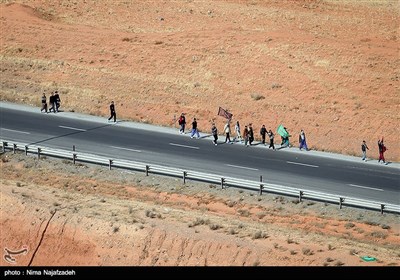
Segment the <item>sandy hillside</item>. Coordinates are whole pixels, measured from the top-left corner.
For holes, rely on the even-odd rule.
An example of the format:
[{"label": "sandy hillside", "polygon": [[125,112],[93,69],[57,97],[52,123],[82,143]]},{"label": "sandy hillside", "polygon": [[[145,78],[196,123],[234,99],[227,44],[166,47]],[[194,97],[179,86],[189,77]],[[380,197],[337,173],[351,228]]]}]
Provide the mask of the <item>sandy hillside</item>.
[{"label": "sandy hillside", "polygon": [[[260,196],[256,193],[232,188],[224,189],[214,185],[192,182],[183,185],[181,180],[118,170],[109,170],[105,167],[80,164],[74,165],[71,161],[46,158],[39,159],[19,153],[14,155],[10,152],[1,155],[0,222],[0,247],[16,251],[23,248],[28,250],[27,254],[15,255],[17,265],[44,266],[48,265],[63,266],[75,265],[112,266],[315,266],[400,266],[400,226],[398,215],[348,208],[339,209],[333,205],[303,201],[299,203],[297,199],[265,194]],[[361,260],[365,256],[376,258],[372,263]],[[0,265],[12,265],[1,258]]]},{"label": "sandy hillside", "polygon": [[229,109],[243,125],[252,122],[257,133],[262,123],[274,131],[282,122],[293,136],[292,143],[297,145],[297,136],[301,128],[305,130],[309,146],[314,149],[359,155],[361,142],[364,138],[370,146],[369,156],[377,158],[377,138],[384,136],[388,149],[386,156],[389,161],[400,161],[399,136],[400,103],[399,99],[399,2],[394,0],[346,1],[272,1],[240,0],[210,1],[136,1],[0,0],[1,45],[0,50],[0,99],[39,106],[42,92],[60,91],[64,110],[107,116],[109,101],[115,100],[118,118],[169,126],[173,125],[174,117],[185,111],[189,120],[197,116],[201,130],[209,130],[211,120],[215,119],[222,130],[223,118],[215,116],[219,106]]}]

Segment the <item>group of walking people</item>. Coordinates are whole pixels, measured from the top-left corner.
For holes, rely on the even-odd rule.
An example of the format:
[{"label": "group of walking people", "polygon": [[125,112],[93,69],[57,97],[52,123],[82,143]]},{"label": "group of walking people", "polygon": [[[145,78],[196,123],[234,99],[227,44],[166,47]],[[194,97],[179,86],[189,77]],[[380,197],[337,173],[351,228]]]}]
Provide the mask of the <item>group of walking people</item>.
[{"label": "group of walking people", "polygon": [[60,97],[58,91],[54,91],[56,92],[52,92],[49,98],[49,105],[52,107],[48,108],[47,98],[45,93],[43,93],[41,100],[42,105],[41,110],[41,112],[49,113],[49,112],[53,111],[54,113],[59,112],[59,109],[61,105],[61,102]]},{"label": "group of walking people", "polygon": [[[253,145],[254,139],[254,133],[252,123],[245,125],[242,135],[239,121],[236,121],[234,128],[235,136],[231,141],[232,130],[231,127],[231,120],[228,119],[223,129],[225,136],[225,143],[233,144],[235,142],[243,143],[247,147]],[[54,113],[59,112],[59,110],[61,103],[60,97],[58,91],[56,91],[51,93],[49,100],[50,107],[48,110],[47,97],[43,92],[41,112],[45,111],[47,113],[53,111]],[[275,135],[270,128],[268,131],[263,124],[260,130],[261,144],[266,146],[266,139],[268,136],[269,142],[269,148],[276,150],[274,143]],[[386,163],[384,155],[387,149],[384,143],[383,136],[382,139],[378,139],[378,145],[379,157],[378,162]],[[299,150],[305,149],[307,151],[309,150],[307,144],[304,130],[302,129],[299,134]],[[200,137],[196,118],[193,118],[192,125],[190,133],[190,137],[199,139]],[[182,113],[178,120],[180,126],[179,131],[180,134],[185,134],[186,122],[186,118],[184,113]],[[290,136],[285,126],[284,129],[286,136],[281,136],[281,148],[290,147],[289,138]],[[211,130],[214,145],[218,146],[218,130],[214,122],[212,123]],[[110,109],[110,116],[107,121],[113,120],[116,123],[116,114],[114,102],[112,100],[109,107]],[[362,159],[365,162],[367,158],[366,154],[369,149],[365,140],[361,143]]]},{"label": "group of walking people", "polygon": [[[254,132],[252,124],[245,125],[243,132],[241,134],[241,127],[239,121],[236,121],[233,129],[235,136],[231,140],[232,134],[231,121],[228,119],[224,126],[223,130],[225,137],[224,143],[232,144],[236,142],[244,143],[246,147],[253,145],[254,139]],[[276,150],[274,143],[275,135],[270,128],[269,131],[263,124],[260,130],[261,144],[266,146],[266,139],[269,138],[269,148]],[[299,144],[299,150],[305,149],[303,150],[309,151],[304,130],[301,129],[298,140]],[[383,142],[383,136],[378,142],[379,157],[378,162],[386,163],[385,162],[384,154],[387,149]],[[192,122],[192,127],[190,133],[190,138],[200,138],[196,117]],[[187,124],[185,115],[183,112],[178,120],[180,126],[179,131],[180,134],[185,134],[186,123]],[[279,148],[290,147],[289,138],[290,136],[286,127],[283,128],[287,135],[281,136],[282,143]],[[212,142],[216,147],[218,144],[218,130],[215,123],[212,123],[211,132],[213,138]],[[366,152],[369,148],[364,140],[361,146],[363,155],[361,160],[366,161]]]},{"label": "group of walking people", "polygon": [[[378,163],[383,162],[381,163],[386,164],[384,153],[385,153],[387,149],[384,143],[384,140],[382,136],[382,140],[378,138],[378,146],[379,156]],[[367,161],[367,150],[369,150],[369,148],[365,140],[364,139],[361,145],[362,157],[363,162],[364,161]]]},{"label": "group of walking people", "polygon": [[[223,130],[225,137],[224,143],[232,144],[235,142],[245,143],[243,144],[247,147],[252,146],[255,139],[252,123],[245,125],[244,129],[242,134],[241,127],[239,121],[236,121],[233,130],[231,127],[231,120],[227,120],[224,126]],[[267,146],[266,142],[268,137],[269,143],[268,148],[273,148],[271,149],[276,150],[274,143],[275,135],[270,128],[269,131],[263,124],[260,130],[261,144]],[[178,119],[178,124],[180,125],[179,132],[181,134],[185,134],[186,123],[187,124],[185,115],[183,112]],[[190,133],[190,137],[193,138],[196,136],[196,138],[200,138],[196,118],[193,118],[192,125]],[[300,142],[299,150],[303,149],[308,150],[306,142],[305,134],[302,129],[299,135],[299,144]],[[211,129],[211,133],[213,137],[213,141],[214,145],[218,146],[218,130],[215,123],[212,123]],[[285,142],[289,146],[288,136],[286,137],[282,137],[282,142],[281,147],[285,147]],[[235,136],[231,135],[234,131]]]}]

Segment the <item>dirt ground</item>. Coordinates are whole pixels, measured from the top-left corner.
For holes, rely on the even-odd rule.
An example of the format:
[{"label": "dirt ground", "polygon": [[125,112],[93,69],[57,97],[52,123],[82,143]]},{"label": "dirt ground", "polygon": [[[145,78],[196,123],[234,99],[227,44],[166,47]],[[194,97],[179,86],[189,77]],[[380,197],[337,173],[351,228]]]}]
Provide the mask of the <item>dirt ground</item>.
[{"label": "dirt ground", "polygon": [[[176,126],[175,119],[184,111],[189,121],[196,116],[201,131],[208,131],[213,120],[221,131],[225,119],[216,115],[219,106],[229,110],[242,125],[252,123],[256,133],[263,123],[274,132],[280,123],[286,126],[292,135],[291,142],[296,146],[299,130],[304,128],[309,146],[313,149],[360,156],[360,143],[364,138],[369,146],[368,157],[377,158],[377,139],[384,136],[388,150],[385,155],[389,161],[400,161],[399,41],[399,2],[394,0],[259,1],[223,0],[142,1],[0,0],[0,100],[40,106],[41,94],[59,90],[63,110],[107,116],[110,100],[116,101],[117,118],[167,126]],[[358,209],[340,209],[332,205],[256,193],[230,188],[222,190],[217,186],[193,182],[183,185],[181,180],[80,164],[74,165],[68,161],[6,153],[1,155],[0,220],[0,248],[14,250],[27,249],[26,254],[15,255],[16,265],[179,266],[400,266],[400,225],[399,216]],[[370,262],[362,260],[363,255],[377,258]],[[0,265],[11,265],[2,257]]]},{"label": "dirt ground", "polygon": [[[340,209],[335,205],[306,201],[269,194],[258,195],[258,193],[232,188],[222,189],[218,186],[189,181],[185,185],[178,179],[125,171],[83,164],[74,165],[71,161],[65,160],[27,156],[23,153],[13,154],[9,152],[1,155],[0,222],[0,247],[16,251],[26,247],[27,253],[14,256],[17,265],[54,266],[84,265],[97,266],[398,266],[400,262],[400,224],[398,215],[351,208]],[[370,262],[360,259],[365,256],[377,258]],[[1,258],[0,265],[12,265]]]},{"label": "dirt ground", "polygon": [[219,106],[229,110],[242,125],[252,123],[256,133],[263,123],[274,132],[280,123],[286,126],[292,135],[291,141],[296,146],[299,130],[304,129],[311,149],[359,155],[361,142],[365,139],[370,148],[368,157],[377,158],[377,139],[384,136],[387,147],[386,158],[390,161],[400,161],[399,137],[400,133],[399,68],[399,2],[395,0],[295,0],[274,1],[270,0],[216,0],[148,1],[0,0],[1,44],[0,48],[1,74],[1,99],[40,107],[41,94],[60,91],[63,110],[107,116],[110,101],[115,100],[118,118],[169,126],[174,125],[174,120],[183,112],[187,113],[188,121],[197,116],[200,129],[208,132],[214,119],[221,130],[224,119],[216,115]]}]

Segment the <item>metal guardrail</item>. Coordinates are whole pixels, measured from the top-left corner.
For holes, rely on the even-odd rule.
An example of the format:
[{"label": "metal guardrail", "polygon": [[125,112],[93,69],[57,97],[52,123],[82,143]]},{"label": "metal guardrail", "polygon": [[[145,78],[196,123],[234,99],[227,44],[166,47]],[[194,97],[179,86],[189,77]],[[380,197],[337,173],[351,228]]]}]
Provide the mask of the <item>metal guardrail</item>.
[{"label": "metal guardrail", "polygon": [[391,204],[374,201],[342,196],[331,194],[308,190],[302,190],[300,189],[262,182],[262,176],[259,181],[254,181],[205,173],[177,168],[163,166],[133,161],[118,159],[112,159],[102,156],[84,153],[74,151],[69,151],[15,142],[0,140],[3,153],[10,149],[14,153],[17,151],[24,151],[26,155],[31,154],[37,154],[38,158],[42,156],[48,156],[73,160],[74,165],[77,161],[108,166],[110,170],[113,168],[118,168],[141,171],[147,175],[150,173],[178,177],[182,177],[184,183],[188,180],[193,180],[219,184],[221,188],[232,187],[245,188],[251,190],[258,191],[261,196],[263,192],[280,194],[287,196],[298,197],[300,202],[304,199],[320,201],[336,204],[338,204],[340,209],[344,206],[356,207],[377,210],[381,212],[394,213],[400,214],[400,205]]}]

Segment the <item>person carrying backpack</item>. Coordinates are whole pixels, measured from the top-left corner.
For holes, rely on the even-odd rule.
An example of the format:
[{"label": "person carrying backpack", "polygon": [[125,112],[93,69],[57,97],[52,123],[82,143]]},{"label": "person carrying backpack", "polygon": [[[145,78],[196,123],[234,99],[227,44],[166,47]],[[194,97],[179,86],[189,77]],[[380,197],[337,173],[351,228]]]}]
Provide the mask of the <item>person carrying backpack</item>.
[{"label": "person carrying backpack", "polygon": [[385,163],[384,153],[387,149],[383,142],[383,138],[382,136],[382,140],[379,140],[378,138],[378,144],[379,154],[379,158],[378,163],[382,160],[383,163]]},{"label": "person carrying backpack", "polygon": [[179,126],[180,124],[180,128],[179,132],[180,134],[184,134],[184,133],[186,122],[185,118],[184,113],[182,113],[178,120]]}]

